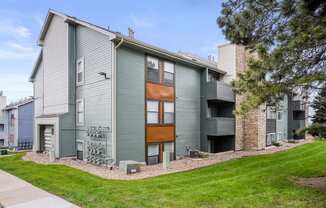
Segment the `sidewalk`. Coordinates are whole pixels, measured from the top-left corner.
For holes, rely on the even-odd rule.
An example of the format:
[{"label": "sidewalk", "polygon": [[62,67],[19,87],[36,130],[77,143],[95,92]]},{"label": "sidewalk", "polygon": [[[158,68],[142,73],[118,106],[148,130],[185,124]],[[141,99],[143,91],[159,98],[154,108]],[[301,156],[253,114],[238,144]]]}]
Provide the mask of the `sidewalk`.
[{"label": "sidewalk", "polygon": [[0,208],[2,204],[3,208],[78,208],[78,206],[72,204],[59,197],[58,197],[40,189],[24,181],[1,170],[0,171]]}]

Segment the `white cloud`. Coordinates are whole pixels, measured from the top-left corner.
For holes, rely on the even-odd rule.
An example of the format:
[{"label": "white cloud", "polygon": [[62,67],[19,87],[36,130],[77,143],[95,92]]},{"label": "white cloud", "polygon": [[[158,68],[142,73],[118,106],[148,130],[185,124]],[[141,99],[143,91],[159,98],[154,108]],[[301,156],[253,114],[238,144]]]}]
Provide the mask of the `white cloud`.
[{"label": "white cloud", "polygon": [[15,60],[22,59],[34,59],[37,55],[37,49],[32,47],[22,45],[18,43],[14,42],[8,42],[4,43],[0,50],[0,59],[4,60],[8,60],[17,59]]},{"label": "white cloud", "polygon": [[132,23],[132,27],[133,26],[137,28],[140,28],[151,27],[155,26],[154,21],[152,19],[145,17],[141,17],[133,15],[130,16],[130,18]]},{"label": "white cloud", "polygon": [[30,30],[26,27],[25,26],[17,25],[10,21],[6,20],[0,20],[0,33],[12,36],[18,38],[16,37],[25,38],[29,38],[32,34]]}]

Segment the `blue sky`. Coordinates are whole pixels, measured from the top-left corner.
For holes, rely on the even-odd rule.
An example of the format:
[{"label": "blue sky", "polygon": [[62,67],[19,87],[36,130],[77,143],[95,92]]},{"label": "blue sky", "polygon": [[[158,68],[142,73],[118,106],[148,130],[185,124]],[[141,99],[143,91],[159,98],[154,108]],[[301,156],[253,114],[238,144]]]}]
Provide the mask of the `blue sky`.
[{"label": "blue sky", "polygon": [[39,33],[48,9],[51,8],[104,27],[109,26],[112,30],[126,33],[129,25],[135,30],[135,38],[175,52],[180,50],[194,53],[206,57],[209,55],[216,55],[216,45],[226,42],[222,34],[216,23],[216,19],[220,13],[221,1],[215,0],[157,0],[153,1],[147,0],[122,0],[118,1],[104,0],[100,1],[94,0],[90,1],[62,0],[0,0],[0,90],[3,90],[9,101],[13,101],[19,98],[32,95],[32,84],[27,81],[39,50],[36,44]]}]

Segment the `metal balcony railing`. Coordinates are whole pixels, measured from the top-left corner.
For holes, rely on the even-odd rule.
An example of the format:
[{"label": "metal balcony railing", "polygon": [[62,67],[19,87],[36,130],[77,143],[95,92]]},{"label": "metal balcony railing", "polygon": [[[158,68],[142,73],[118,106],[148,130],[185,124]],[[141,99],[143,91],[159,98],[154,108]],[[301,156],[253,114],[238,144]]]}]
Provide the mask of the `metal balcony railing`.
[{"label": "metal balcony railing", "polygon": [[205,126],[207,135],[215,136],[219,136],[234,135],[235,133],[235,118],[218,117],[215,117],[211,118],[207,118],[206,120],[206,124]]},{"label": "metal balcony railing", "polygon": [[235,102],[235,96],[231,86],[230,85],[220,81],[211,81],[206,83],[206,91],[207,99],[210,100],[220,100],[230,102]]}]

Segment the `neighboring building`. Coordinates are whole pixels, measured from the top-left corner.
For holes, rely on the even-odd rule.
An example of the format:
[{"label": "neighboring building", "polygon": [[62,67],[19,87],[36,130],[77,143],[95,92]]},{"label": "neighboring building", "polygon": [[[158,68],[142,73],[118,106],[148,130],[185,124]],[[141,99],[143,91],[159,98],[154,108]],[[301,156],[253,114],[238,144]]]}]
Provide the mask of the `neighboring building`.
[{"label": "neighboring building", "polygon": [[[306,126],[306,121],[308,117],[306,116],[307,110],[307,102],[301,97],[289,95],[285,95],[283,99],[279,102],[277,106],[266,106],[266,104],[261,105],[259,108],[252,110],[244,116],[236,116],[236,134],[235,150],[248,149],[263,149],[267,146],[271,146],[273,142],[284,141],[291,139],[303,139],[304,137],[297,136],[294,134],[297,130]],[[225,44],[218,47],[218,68],[227,72],[226,76],[224,76],[224,81],[228,83],[237,78],[237,74],[244,72],[247,68],[246,64],[248,59],[252,54],[247,53],[243,47],[232,44]],[[239,106],[244,97],[236,94],[236,106]]]},{"label": "neighboring building", "polygon": [[5,114],[3,110],[6,106],[7,100],[6,96],[4,96],[2,91],[0,91],[0,147],[3,146],[7,146],[7,133],[7,122]]},{"label": "neighboring building", "polygon": [[6,129],[6,145],[12,148],[23,149],[31,149],[33,144],[33,131],[34,103],[33,98],[27,98],[21,100],[17,102],[12,103],[6,106],[3,111],[4,115],[5,115],[7,128]]},{"label": "neighboring building", "polygon": [[[236,75],[235,62],[241,62],[233,48],[227,48],[226,54],[221,50],[219,65],[211,60],[205,60],[189,53],[173,53],[134,39],[132,31],[126,36],[55,11],[50,10],[43,26],[38,42],[42,49],[34,67],[30,80],[34,86],[35,111],[34,126],[34,151],[54,151],[56,158],[72,156],[97,164],[107,163],[113,164],[123,160],[134,160],[151,164],[162,161],[163,151],[171,151],[171,158],[184,155],[189,148],[212,152],[217,152],[244,148],[239,143],[245,143],[245,138],[236,140],[235,119],[233,112],[236,100],[231,87],[228,83]],[[260,148],[266,147],[266,138]]]}]

